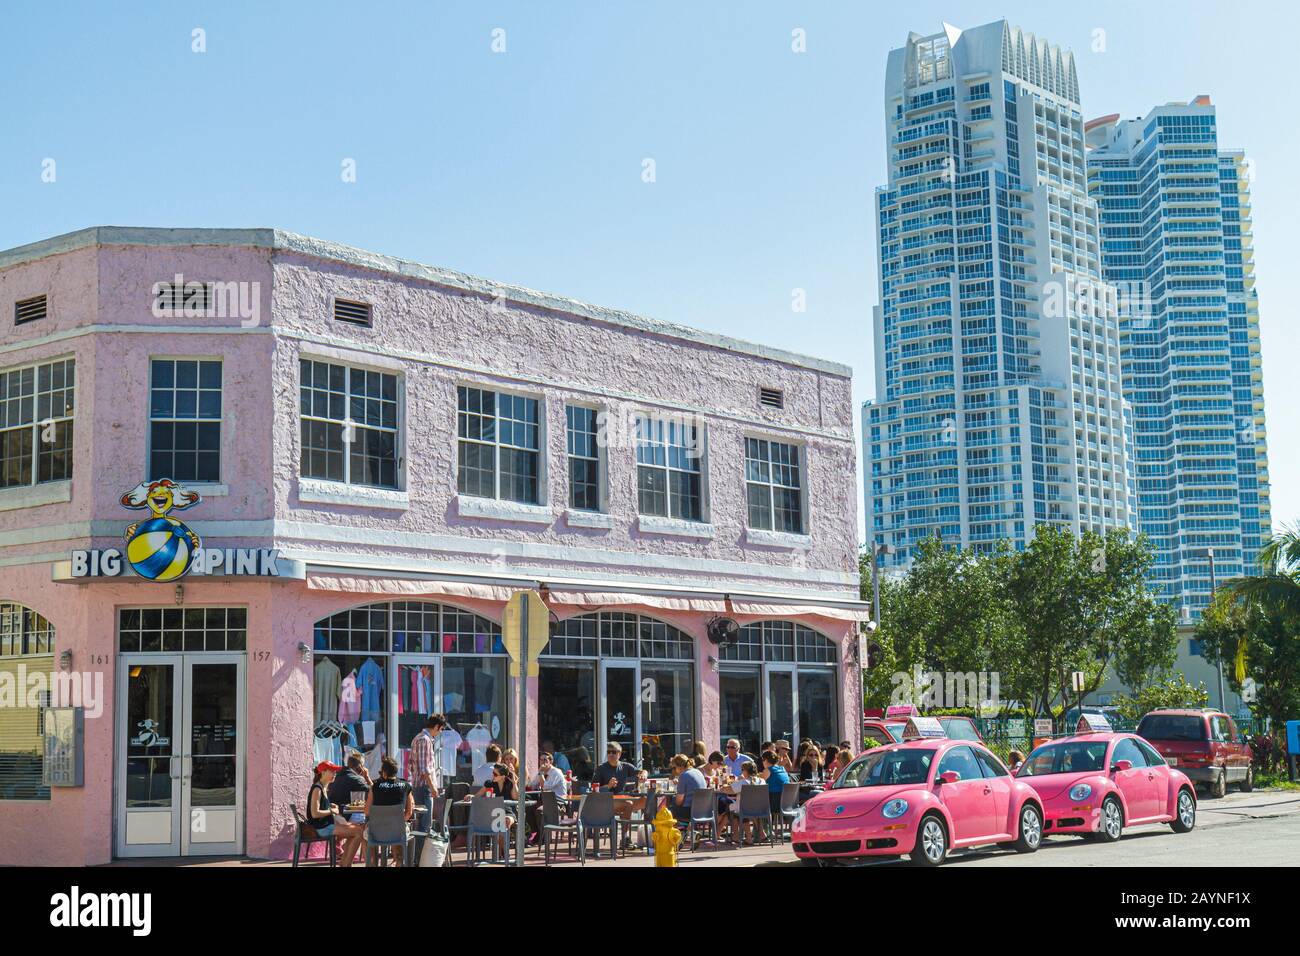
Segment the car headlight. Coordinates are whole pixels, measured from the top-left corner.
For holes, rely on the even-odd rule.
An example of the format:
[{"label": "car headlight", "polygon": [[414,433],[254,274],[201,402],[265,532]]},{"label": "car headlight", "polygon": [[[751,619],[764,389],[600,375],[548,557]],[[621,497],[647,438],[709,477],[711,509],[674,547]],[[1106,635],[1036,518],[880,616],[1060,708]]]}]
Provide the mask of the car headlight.
[{"label": "car headlight", "polygon": [[890,819],[895,819],[901,816],[907,812],[909,806],[907,801],[903,799],[894,799],[887,802],[882,809],[883,816]]},{"label": "car headlight", "polygon": [[793,827],[802,827],[806,813],[804,806],[799,806],[794,811],[791,817],[791,823]]},{"label": "car headlight", "polygon": [[1073,801],[1079,801],[1088,798],[1092,792],[1092,787],[1087,784],[1078,784],[1069,790],[1069,798]]}]

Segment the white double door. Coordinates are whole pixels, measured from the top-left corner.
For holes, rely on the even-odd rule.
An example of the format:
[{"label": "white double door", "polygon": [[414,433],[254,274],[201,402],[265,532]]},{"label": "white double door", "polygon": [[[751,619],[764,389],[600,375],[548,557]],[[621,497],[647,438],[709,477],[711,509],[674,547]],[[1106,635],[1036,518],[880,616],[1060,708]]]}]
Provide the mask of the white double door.
[{"label": "white double door", "polygon": [[240,855],[244,852],[245,780],[245,654],[204,652],[191,654],[124,654],[119,658],[117,676],[117,711],[115,778],[115,852],[118,857]]}]

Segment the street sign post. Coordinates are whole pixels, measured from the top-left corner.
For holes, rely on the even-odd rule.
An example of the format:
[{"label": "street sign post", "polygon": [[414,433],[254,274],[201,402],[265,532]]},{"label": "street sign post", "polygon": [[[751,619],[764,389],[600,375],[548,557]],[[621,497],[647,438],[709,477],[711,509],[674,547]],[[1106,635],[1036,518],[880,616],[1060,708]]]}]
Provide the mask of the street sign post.
[{"label": "street sign post", "polygon": [[[537,658],[549,640],[549,611],[538,591],[517,591],[506,604],[502,630],[503,643],[510,658],[510,675],[516,678],[516,690],[518,726],[519,773],[524,774],[527,757],[527,678],[538,676]],[[516,836],[516,865],[522,867],[524,863],[526,806],[523,789],[525,781],[521,778],[517,783]]]}]

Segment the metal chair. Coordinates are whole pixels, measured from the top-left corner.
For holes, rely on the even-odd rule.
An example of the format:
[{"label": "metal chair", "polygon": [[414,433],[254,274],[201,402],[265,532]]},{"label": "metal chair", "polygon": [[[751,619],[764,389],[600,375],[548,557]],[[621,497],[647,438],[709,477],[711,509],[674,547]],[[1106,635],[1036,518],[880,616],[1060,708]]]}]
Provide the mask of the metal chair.
[{"label": "metal chair", "polygon": [[295,841],[293,855],[292,866],[296,868],[299,862],[301,846],[322,842],[326,843],[328,847],[327,859],[329,867],[335,867],[337,863],[337,850],[334,838],[330,836],[323,836],[313,827],[306,820],[295,804],[291,802],[290,807],[295,823]]},{"label": "metal chair", "polygon": [[625,823],[629,830],[639,830],[647,855],[653,855],[654,851],[652,838],[655,818],[660,808],[668,799],[667,795],[651,793],[646,796],[643,808],[638,815],[636,811]]},{"label": "metal chair", "polygon": [[[491,840],[493,862],[508,863],[513,827],[503,832],[501,823],[509,813],[506,801],[500,797],[475,797],[471,802],[469,818],[467,826],[467,839],[468,845],[467,864],[482,862],[481,848],[483,839]],[[497,861],[496,856],[501,847],[499,841],[504,836],[504,858]]]},{"label": "metal chair", "polygon": [[413,839],[413,835],[406,821],[404,803],[384,806],[371,806],[371,812],[366,826],[365,837],[367,845],[367,866],[383,865],[380,850],[385,847],[401,847],[404,865],[409,865],[411,858],[410,850]]},{"label": "metal chair", "polygon": [[541,791],[542,826],[539,838],[539,851],[543,854],[545,865],[549,866],[551,861],[553,837],[565,836],[567,845],[573,854],[581,857],[581,843],[575,848],[578,836],[578,823],[576,818],[565,820],[559,800],[555,793],[550,791]]},{"label": "metal chair", "polygon": [[780,828],[779,836],[783,841],[790,832],[793,820],[797,815],[801,791],[800,784],[796,782],[791,782],[783,785],[780,799],[779,816],[776,821]]},{"label": "metal chair", "polygon": [[616,859],[619,849],[620,821],[615,812],[613,794],[599,791],[587,794],[582,800],[578,811],[579,861],[585,864],[585,842],[589,834],[593,837],[595,857],[599,858],[599,839],[601,833],[608,832],[610,836],[610,859]]},{"label": "metal chair", "polygon": [[716,847],[718,843],[718,793],[708,787],[692,791],[689,812],[688,829],[692,851],[696,850],[700,827],[709,827],[712,844]]},{"label": "metal chair", "polygon": [[773,843],[774,831],[770,798],[766,784],[755,785],[751,784],[739,787],[739,795],[736,805],[736,814],[738,819],[737,840],[742,836],[744,823],[748,821],[764,823],[769,843]]}]

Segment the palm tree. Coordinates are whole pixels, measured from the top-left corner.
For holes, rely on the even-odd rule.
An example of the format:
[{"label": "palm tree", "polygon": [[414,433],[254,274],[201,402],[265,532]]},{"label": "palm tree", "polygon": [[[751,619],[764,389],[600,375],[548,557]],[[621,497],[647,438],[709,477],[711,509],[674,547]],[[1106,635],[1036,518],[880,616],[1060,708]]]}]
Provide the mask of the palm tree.
[{"label": "palm tree", "polygon": [[[1227,582],[1224,587],[1231,597],[1244,605],[1254,603],[1292,618],[1300,618],[1300,523],[1282,527],[1259,552],[1257,560],[1261,573],[1246,576]],[[1235,676],[1239,685],[1245,676],[1246,641],[1243,636],[1237,647],[1235,658]]]},{"label": "palm tree", "polygon": [[1300,522],[1289,527],[1285,526],[1259,552],[1257,560],[1261,573],[1236,579],[1225,584],[1225,588],[1241,600],[1256,600],[1267,606],[1300,616]]}]

